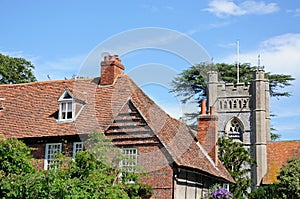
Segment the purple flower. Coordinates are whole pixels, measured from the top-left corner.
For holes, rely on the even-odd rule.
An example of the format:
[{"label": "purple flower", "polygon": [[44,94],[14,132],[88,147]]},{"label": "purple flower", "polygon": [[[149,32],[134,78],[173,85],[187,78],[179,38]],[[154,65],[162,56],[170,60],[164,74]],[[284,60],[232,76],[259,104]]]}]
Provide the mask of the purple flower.
[{"label": "purple flower", "polygon": [[216,188],[212,190],[211,189],[209,193],[205,195],[205,198],[211,199],[215,198],[220,199],[228,199],[233,198],[233,194],[225,189],[221,187],[218,187]]}]

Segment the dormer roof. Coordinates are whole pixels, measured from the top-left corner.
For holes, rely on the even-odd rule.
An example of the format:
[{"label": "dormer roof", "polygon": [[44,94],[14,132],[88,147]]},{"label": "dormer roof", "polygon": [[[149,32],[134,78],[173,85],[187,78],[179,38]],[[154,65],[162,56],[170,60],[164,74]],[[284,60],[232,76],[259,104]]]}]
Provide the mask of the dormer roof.
[{"label": "dormer roof", "polygon": [[[95,130],[99,132],[105,132],[110,126],[124,105],[129,101],[139,112],[147,124],[166,149],[171,156],[174,162],[179,166],[191,168],[216,176],[230,182],[235,182],[221,163],[216,166],[214,166],[199,146],[198,140],[190,128],[184,123],[171,117],[165,112],[138,87],[127,75],[122,74],[117,77],[113,85],[106,86],[99,86],[99,78],[91,79],[78,79],[38,82],[25,84],[11,85],[1,85],[0,88],[1,97],[5,98],[4,104],[5,108],[3,115],[0,119],[0,133],[6,137],[23,138],[74,135],[87,134]],[[59,108],[58,101],[70,97],[76,98],[77,96],[86,103],[82,109],[76,120],[70,123],[63,123],[57,122],[57,115]]]}]

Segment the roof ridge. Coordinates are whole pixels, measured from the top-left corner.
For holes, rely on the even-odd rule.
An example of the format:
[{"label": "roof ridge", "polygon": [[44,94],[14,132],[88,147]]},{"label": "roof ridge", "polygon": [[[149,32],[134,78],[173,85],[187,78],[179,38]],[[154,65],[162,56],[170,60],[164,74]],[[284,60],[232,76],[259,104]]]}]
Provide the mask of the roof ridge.
[{"label": "roof ridge", "polygon": [[271,141],[266,143],[268,144],[272,144],[275,143],[273,144],[280,143],[293,142],[300,142],[300,140],[283,140],[281,141]]},{"label": "roof ridge", "polygon": [[0,87],[12,87],[25,86],[29,85],[28,86],[39,84],[47,84],[63,82],[69,82],[84,81],[94,79],[92,78],[71,78],[73,79],[57,80],[48,80],[32,82],[21,83],[13,84],[0,84]]}]

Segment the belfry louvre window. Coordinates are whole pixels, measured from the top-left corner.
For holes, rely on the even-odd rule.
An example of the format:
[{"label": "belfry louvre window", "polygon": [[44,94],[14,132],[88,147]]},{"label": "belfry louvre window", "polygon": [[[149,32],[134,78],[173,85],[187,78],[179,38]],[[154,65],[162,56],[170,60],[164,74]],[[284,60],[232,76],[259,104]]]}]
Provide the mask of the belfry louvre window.
[{"label": "belfry louvre window", "polygon": [[44,169],[47,170],[52,169],[56,169],[55,166],[55,154],[60,153],[62,150],[62,144],[60,143],[48,143],[50,144],[46,144],[45,156],[44,163]]},{"label": "belfry louvre window", "polygon": [[134,172],[137,165],[137,158],[138,152],[136,148],[123,148],[122,151],[125,156],[123,160],[120,163],[120,167],[128,171],[133,172]]},{"label": "belfry louvre window", "polygon": [[75,105],[73,96],[72,96],[68,90],[65,90],[65,91],[58,101],[59,103],[59,121],[72,121],[74,119],[75,113]]}]

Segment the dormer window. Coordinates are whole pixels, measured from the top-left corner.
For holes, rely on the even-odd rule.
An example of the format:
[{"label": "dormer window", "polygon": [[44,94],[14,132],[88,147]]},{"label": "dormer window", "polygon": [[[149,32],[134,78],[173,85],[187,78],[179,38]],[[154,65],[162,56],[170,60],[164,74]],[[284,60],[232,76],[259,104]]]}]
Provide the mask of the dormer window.
[{"label": "dormer window", "polygon": [[75,106],[74,99],[72,95],[69,90],[65,90],[61,97],[60,97],[58,101],[59,103],[59,121],[73,121],[75,117]]}]

